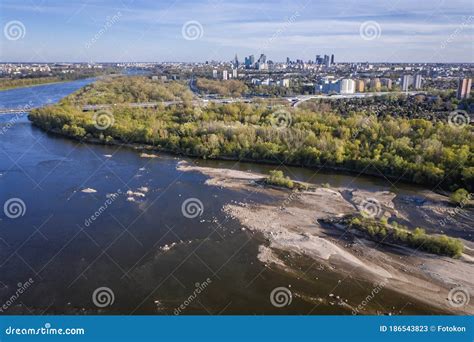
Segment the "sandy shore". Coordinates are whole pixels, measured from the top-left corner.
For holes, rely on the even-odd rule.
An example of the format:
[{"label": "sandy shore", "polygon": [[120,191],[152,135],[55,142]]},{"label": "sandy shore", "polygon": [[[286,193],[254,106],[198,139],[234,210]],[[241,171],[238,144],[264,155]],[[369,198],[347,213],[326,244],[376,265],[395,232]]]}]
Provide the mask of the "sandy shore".
[{"label": "sandy shore", "polygon": [[[377,203],[376,214],[380,216],[394,215],[405,220],[408,215],[394,205],[393,199],[397,196],[389,191],[377,192],[363,191],[359,189],[317,187],[307,191],[297,192],[284,189],[267,188],[256,184],[256,181],[261,180],[265,175],[228,169],[222,169],[194,166],[184,162],[179,162],[178,169],[185,172],[200,172],[208,176],[207,184],[237,190],[246,190],[262,192],[275,197],[275,204],[227,204],[222,210],[228,215],[236,219],[249,230],[263,234],[266,241],[259,249],[259,260],[267,265],[290,271],[284,260],[279,259],[276,252],[281,251],[310,257],[346,275],[373,282],[383,282],[387,288],[425,302],[446,312],[457,314],[474,314],[473,300],[468,304],[461,307],[453,307],[448,300],[448,295],[451,289],[461,286],[473,295],[474,283],[474,248],[471,242],[465,241],[465,254],[459,259],[438,256],[403,247],[380,245],[361,236],[354,236],[349,244],[344,237],[351,233],[321,225],[318,220],[337,217],[363,210],[373,199]],[[442,211],[445,205],[438,195],[433,194],[424,211]]]}]

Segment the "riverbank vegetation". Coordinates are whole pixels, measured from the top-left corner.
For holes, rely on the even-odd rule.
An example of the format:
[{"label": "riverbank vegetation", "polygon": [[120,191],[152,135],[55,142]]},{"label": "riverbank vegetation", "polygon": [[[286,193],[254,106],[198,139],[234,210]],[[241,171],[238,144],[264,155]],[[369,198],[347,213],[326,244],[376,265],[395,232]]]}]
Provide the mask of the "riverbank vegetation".
[{"label": "riverbank vegetation", "polygon": [[0,90],[5,90],[24,87],[28,87],[38,85],[71,81],[82,79],[95,77],[109,73],[113,72],[113,70],[84,70],[75,72],[47,75],[32,75],[25,77],[8,77],[0,78]]},{"label": "riverbank vegetation", "polygon": [[203,78],[198,78],[196,81],[196,86],[199,91],[204,94],[215,94],[219,95],[223,97],[242,97],[248,92],[248,88],[245,83],[239,80],[228,80],[224,81],[214,80]]},{"label": "riverbank vegetation", "polygon": [[371,239],[379,242],[399,244],[438,255],[444,255],[455,258],[460,257],[464,249],[463,243],[459,240],[445,235],[439,235],[427,234],[424,229],[420,228],[410,230],[406,227],[395,222],[390,224],[385,220],[379,220],[374,218],[364,217],[360,215],[345,218],[340,222],[350,229],[355,229],[368,235]]},{"label": "riverbank vegetation", "polygon": [[88,85],[62,100],[60,105],[87,105],[110,104],[139,103],[144,103],[181,100],[188,101],[192,100],[192,93],[184,83],[172,82],[155,81],[143,76],[129,77],[118,77],[108,78]]},{"label": "riverbank vegetation", "polygon": [[[474,184],[474,144],[472,127],[468,125],[458,126],[421,119],[411,119],[389,116],[382,118],[355,111],[345,116],[333,112],[268,105],[264,100],[259,103],[209,104],[205,106],[194,106],[187,100],[188,96],[183,84],[154,82],[140,78],[118,82],[98,82],[66,98],[57,105],[34,110],[30,115],[32,122],[41,128],[78,139],[101,141],[105,143],[131,143],[144,144],[166,151],[205,158],[218,158],[292,165],[313,168],[338,168],[390,179],[395,183],[401,180],[453,190],[464,188],[472,192]],[[111,107],[107,113],[113,117],[113,125],[104,130],[96,129],[93,112],[83,112],[78,103],[134,102],[178,98],[185,100],[182,104],[152,108],[137,108],[121,105]]]}]

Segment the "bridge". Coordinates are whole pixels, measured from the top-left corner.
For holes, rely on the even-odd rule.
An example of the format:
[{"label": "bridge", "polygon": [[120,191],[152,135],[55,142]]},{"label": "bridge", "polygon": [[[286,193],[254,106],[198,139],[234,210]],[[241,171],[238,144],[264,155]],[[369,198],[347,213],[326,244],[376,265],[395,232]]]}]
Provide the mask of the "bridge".
[{"label": "bridge", "polygon": [[11,109],[5,108],[0,108],[0,115],[13,114],[23,114],[29,112],[32,108],[27,109],[23,108],[15,108]]},{"label": "bridge", "polygon": [[[307,101],[314,99],[339,99],[362,98],[394,94],[404,94],[408,95],[425,94],[425,92],[375,92],[373,93],[336,94],[332,95],[301,95],[290,97],[283,97],[279,98],[289,101],[292,107],[297,107]],[[108,104],[86,105],[81,106],[83,111],[96,111],[103,110],[123,105],[135,108],[157,108],[161,106],[166,107],[183,103],[182,99],[173,101],[148,102],[132,103]],[[211,103],[221,104],[240,103],[253,103],[255,100],[263,98],[257,96],[249,98],[212,98],[214,97],[203,95],[205,96],[200,96],[196,99],[189,102],[196,106],[205,106]],[[23,108],[0,108],[0,115],[5,114],[16,114],[25,113],[34,108],[27,109]],[[192,87],[192,80],[190,83],[190,87]]]}]

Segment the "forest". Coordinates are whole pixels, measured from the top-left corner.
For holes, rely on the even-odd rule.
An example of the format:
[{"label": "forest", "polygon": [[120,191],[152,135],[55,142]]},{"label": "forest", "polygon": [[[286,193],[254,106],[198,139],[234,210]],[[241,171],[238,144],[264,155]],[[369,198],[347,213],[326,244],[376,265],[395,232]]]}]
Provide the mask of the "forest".
[{"label": "forest", "polygon": [[[133,81],[121,80],[98,82],[71,95],[56,105],[33,110],[29,117],[32,122],[43,129],[86,141],[101,141],[105,143],[130,143],[147,144],[159,150],[205,158],[242,160],[316,168],[340,169],[387,178],[393,182],[404,181],[427,185],[435,189],[455,190],[463,187],[472,193],[474,187],[473,129],[471,125],[458,126],[439,121],[388,116],[380,117],[355,110],[342,115],[336,111],[307,108],[291,108],[287,106],[270,106],[263,101],[257,103],[209,104],[196,107],[188,101],[190,94],[183,84],[175,82],[157,83],[139,78]],[[85,112],[76,104],[93,103],[150,101],[160,99],[169,99],[179,97],[185,101],[181,104],[151,108],[133,108],[126,105],[115,105],[105,114],[113,116],[113,125],[103,130],[96,128],[93,112]]]}]

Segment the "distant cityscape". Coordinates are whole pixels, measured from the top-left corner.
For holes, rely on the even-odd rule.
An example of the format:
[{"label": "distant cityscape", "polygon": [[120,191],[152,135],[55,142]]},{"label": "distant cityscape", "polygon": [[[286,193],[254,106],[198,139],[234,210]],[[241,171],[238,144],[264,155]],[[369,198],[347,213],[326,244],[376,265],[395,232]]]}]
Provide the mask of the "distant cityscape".
[{"label": "distant cityscape", "polygon": [[469,63],[456,64],[440,63],[338,63],[335,54],[317,54],[313,60],[292,59],[288,56],[284,62],[273,62],[263,53],[257,58],[253,55],[245,56],[242,62],[236,54],[230,62],[214,61],[207,61],[203,63],[183,63],[173,62],[151,63],[0,63],[0,78],[25,78],[77,73],[85,70],[98,71],[110,68],[115,70],[134,69],[158,75],[162,79],[179,79],[192,74],[217,80],[241,80],[254,86],[261,86],[291,88],[298,86],[298,91],[307,94],[352,94],[369,92],[412,91],[457,89],[457,98],[462,99],[469,98],[474,70],[474,65]]}]

